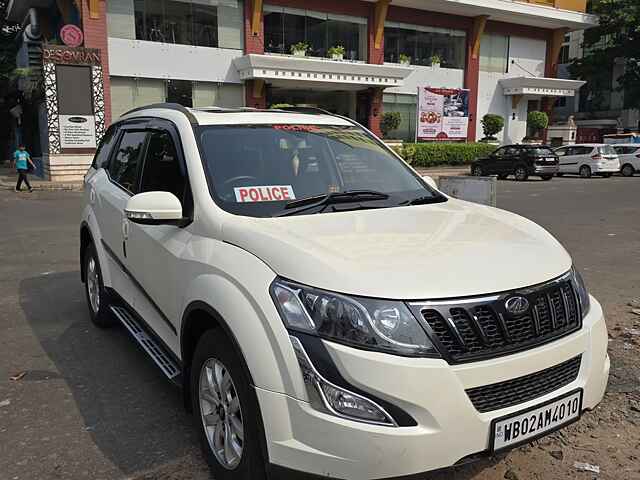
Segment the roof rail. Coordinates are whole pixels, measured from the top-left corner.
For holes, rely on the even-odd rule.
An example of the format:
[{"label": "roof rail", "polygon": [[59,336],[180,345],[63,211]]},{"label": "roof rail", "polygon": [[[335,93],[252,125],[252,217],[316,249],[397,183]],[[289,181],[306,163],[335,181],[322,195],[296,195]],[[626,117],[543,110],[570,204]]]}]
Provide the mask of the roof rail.
[{"label": "roof rail", "polygon": [[193,125],[199,125],[198,121],[191,111],[187,108],[182,105],[175,103],[157,103],[135,108],[126,112],[123,116],[126,115],[137,112],[141,112],[145,110],[156,109],[165,109],[177,111],[185,115],[189,121]]},{"label": "roof rail", "polygon": [[277,110],[307,114],[322,114],[334,116],[336,115],[328,111],[317,107],[303,106],[287,106],[285,107],[279,107]]}]

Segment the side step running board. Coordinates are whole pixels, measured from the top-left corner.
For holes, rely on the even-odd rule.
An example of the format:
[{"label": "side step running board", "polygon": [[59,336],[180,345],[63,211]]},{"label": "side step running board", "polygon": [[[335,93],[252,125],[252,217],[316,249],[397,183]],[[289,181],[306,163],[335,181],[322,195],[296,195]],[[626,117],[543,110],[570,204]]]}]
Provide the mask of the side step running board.
[{"label": "side step running board", "polygon": [[119,319],[136,340],[149,355],[168,378],[172,380],[180,374],[180,369],[158,343],[149,335],[145,331],[134,317],[127,309],[121,306],[111,306],[111,310],[115,316]]}]

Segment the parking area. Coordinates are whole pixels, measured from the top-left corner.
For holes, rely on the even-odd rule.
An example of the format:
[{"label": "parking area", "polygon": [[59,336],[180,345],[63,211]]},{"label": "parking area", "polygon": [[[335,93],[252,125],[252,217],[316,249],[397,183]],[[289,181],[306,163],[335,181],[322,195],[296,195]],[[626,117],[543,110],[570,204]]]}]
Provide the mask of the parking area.
[{"label": "parking area", "polygon": [[[181,393],[169,384],[123,329],[98,330],[90,324],[80,279],[78,261],[81,194],[77,192],[41,192],[17,194],[4,190],[0,191],[0,439],[0,479],[208,479],[207,467],[201,459],[190,417],[183,411]],[[636,304],[637,314],[629,304],[640,300],[640,178],[593,178],[563,177],[548,181],[498,181],[498,207],[519,213],[544,226],[565,245],[584,274],[588,287],[604,306],[609,327],[612,371],[608,393],[600,406],[576,424],[500,458],[425,476],[425,480],[446,479],[510,480],[519,479],[629,479],[640,478],[640,360],[640,303]],[[600,467],[600,475],[579,470],[573,463],[584,462]]]}]

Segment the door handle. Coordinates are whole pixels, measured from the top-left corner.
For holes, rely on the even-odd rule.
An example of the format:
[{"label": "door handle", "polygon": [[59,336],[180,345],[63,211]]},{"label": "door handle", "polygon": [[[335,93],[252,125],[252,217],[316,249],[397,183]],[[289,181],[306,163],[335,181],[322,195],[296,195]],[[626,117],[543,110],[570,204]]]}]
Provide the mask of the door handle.
[{"label": "door handle", "polygon": [[124,240],[128,240],[129,234],[129,222],[127,218],[125,217],[123,217],[122,224],[122,232],[123,238]]}]

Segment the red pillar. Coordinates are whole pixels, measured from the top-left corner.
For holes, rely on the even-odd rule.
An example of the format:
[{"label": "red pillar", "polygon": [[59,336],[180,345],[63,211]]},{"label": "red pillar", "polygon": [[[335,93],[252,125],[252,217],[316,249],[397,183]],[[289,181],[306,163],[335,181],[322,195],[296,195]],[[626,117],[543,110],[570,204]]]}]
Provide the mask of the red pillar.
[{"label": "red pillar", "polygon": [[[261,2],[254,0],[246,0],[244,3],[244,26],[245,54],[264,54],[264,20]],[[245,81],[245,106],[262,109],[266,108],[266,87],[263,80],[253,80]],[[253,21],[254,7],[259,8],[259,21],[257,25],[257,29],[254,31]]]},{"label": "red pillar", "polygon": [[[382,137],[382,133],[380,127],[381,120],[383,113],[383,89],[373,87],[368,90],[369,98],[368,127],[377,137]],[[376,48],[375,43],[376,15],[376,7],[374,2],[369,7],[368,30],[368,63],[373,64],[384,64],[384,37],[378,48]]]},{"label": "red pillar", "polygon": [[478,108],[479,73],[479,56],[475,57],[472,54],[472,46],[468,41],[467,50],[467,60],[465,70],[464,84],[466,88],[470,90],[469,95],[469,121],[467,137],[468,142],[476,142],[476,132]]},{"label": "red pillar", "polygon": [[383,89],[381,88],[374,87],[369,89],[370,99],[369,106],[368,127],[377,137],[382,137],[382,134],[380,126],[381,120],[383,113]]},{"label": "red pillar", "polygon": [[[106,0],[98,0],[96,3],[84,1],[80,2],[82,6],[82,27],[84,34],[84,46],[87,48],[99,49],[101,53],[101,58],[103,74],[105,126],[109,126],[112,118],[111,109],[111,97],[109,67],[108,46]],[[93,11],[90,10],[90,4],[97,8]]]}]

